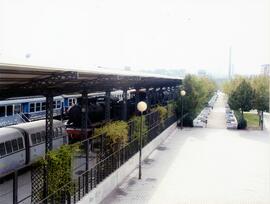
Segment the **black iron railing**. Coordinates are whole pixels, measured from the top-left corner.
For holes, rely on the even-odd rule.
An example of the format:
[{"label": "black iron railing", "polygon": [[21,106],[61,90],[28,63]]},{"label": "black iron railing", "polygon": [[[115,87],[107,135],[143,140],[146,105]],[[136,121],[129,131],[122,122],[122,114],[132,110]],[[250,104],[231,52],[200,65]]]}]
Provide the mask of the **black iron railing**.
[{"label": "black iron railing", "polygon": [[[57,191],[37,203],[75,203],[78,201],[86,194],[94,188],[102,181],[127,161],[139,151],[139,138],[133,138],[130,142],[118,150],[111,154],[105,158],[99,161],[92,167],[89,170],[82,173],[75,179],[69,183],[58,189]],[[161,132],[167,128],[176,121],[176,117],[172,116],[163,121],[158,120],[156,113],[152,113],[151,112],[152,116],[146,116],[146,123],[148,123],[148,130],[143,133],[143,146],[145,146],[158,136]],[[134,129],[134,124],[132,126]]]},{"label": "black iron railing", "polygon": [[[140,123],[137,121],[133,120],[128,122],[128,143],[121,147],[116,151],[112,153],[106,145],[107,141],[105,135],[98,135],[93,138],[89,138],[81,142],[80,149],[82,150],[74,156],[72,170],[72,181],[63,186],[53,193],[44,198],[43,194],[44,170],[42,166],[37,168],[34,165],[31,169],[31,176],[29,176],[29,194],[24,196],[18,195],[18,189],[13,187],[13,203],[75,203],[81,199],[86,194],[98,185],[102,181],[132,157],[139,151],[139,137]],[[164,121],[160,121],[159,114],[156,112],[152,112],[144,116],[143,125],[144,126],[143,131],[142,145],[143,147],[149,143],[154,139],[165,129],[176,121],[176,116],[171,116]],[[4,195],[3,200],[7,200],[6,198],[12,196],[12,192],[8,192],[9,195]],[[86,154],[86,146],[88,146],[89,156],[87,161]],[[19,175],[14,175],[23,179],[18,170]],[[13,181],[18,180],[14,176]],[[88,168],[85,167],[89,164]],[[2,198],[1,194],[0,201]],[[14,184],[15,187],[18,186]],[[11,201],[7,203],[11,203]]]}]

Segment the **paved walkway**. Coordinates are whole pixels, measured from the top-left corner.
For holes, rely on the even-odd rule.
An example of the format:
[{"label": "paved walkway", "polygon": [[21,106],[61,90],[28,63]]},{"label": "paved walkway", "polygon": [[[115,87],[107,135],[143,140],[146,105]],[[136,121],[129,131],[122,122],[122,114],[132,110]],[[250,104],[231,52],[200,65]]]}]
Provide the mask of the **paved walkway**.
[{"label": "paved walkway", "polygon": [[103,201],[102,204],[142,204],[146,203],[155,204],[270,204],[270,139],[269,132],[265,131],[247,131],[227,130],[218,126],[218,128],[197,128],[180,130],[176,129],[162,145],[161,145],[144,161],[142,171],[142,180],[138,180],[138,169],[131,173],[120,186]]},{"label": "paved walkway", "polygon": [[218,96],[217,100],[213,108],[213,111],[212,109],[208,118],[208,122],[207,127],[210,128],[226,128],[225,110],[225,106],[226,102],[225,96],[223,93],[219,93]]}]

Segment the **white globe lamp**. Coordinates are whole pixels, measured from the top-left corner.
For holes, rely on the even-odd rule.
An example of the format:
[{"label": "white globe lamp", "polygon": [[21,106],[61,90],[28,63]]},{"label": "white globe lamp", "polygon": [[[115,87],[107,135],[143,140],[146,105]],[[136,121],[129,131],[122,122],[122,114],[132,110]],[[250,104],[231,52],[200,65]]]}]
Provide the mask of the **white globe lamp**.
[{"label": "white globe lamp", "polygon": [[147,104],[143,101],[142,101],[138,103],[137,106],[138,111],[142,112],[141,113],[145,111],[146,111],[147,107]]},{"label": "white globe lamp", "polygon": [[180,96],[185,96],[186,95],[186,91],[185,90],[181,90],[180,94],[182,95]]}]

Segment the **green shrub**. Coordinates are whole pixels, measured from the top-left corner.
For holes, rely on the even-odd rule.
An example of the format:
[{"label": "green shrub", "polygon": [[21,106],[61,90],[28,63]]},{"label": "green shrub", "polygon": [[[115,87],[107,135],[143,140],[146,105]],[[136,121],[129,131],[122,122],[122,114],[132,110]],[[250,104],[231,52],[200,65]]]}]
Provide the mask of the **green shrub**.
[{"label": "green shrub", "polygon": [[[48,189],[48,193],[51,194],[55,192],[60,188],[66,184],[72,181],[72,165],[74,157],[74,155],[78,150],[79,152],[79,147],[78,143],[73,145],[64,145],[62,146],[58,149],[53,150],[47,153],[45,157],[40,159],[38,163],[35,165],[47,166],[48,174],[47,173]],[[65,191],[69,191],[70,193],[72,190],[70,185],[69,187],[65,188]],[[59,195],[57,193],[56,197],[61,195]]]},{"label": "green shrub", "polygon": [[106,134],[107,138],[108,136],[112,142],[113,143],[117,143],[120,145],[124,145],[128,140],[128,126],[127,122],[123,121],[115,121],[107,123],[105,125],[99,128],[95,129],[95,134],[98,135],[102,134]]},{"label": "green shrub", "polygon": [[171,116],[175,115],[176,112],[175,108],[176,110],[176,102],[174,101],[170,101],[167,106],[168,110],[168,117],[172,117]]},{"label": "green shrub", "polygon": [[154,111],[158,111],[160,122],[161,120],[162,124],[167,117],[168,112],[166,108],[162,106],[160,106],[158,105],[155,109],[154,107]]}]

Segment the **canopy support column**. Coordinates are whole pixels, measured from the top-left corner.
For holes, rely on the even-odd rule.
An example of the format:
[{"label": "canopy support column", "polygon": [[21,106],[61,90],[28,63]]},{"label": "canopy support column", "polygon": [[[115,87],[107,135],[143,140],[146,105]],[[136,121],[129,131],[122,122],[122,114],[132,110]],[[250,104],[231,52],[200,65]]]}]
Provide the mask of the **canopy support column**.
[{"label": "canopy support column", "polygon": [[[89,170],[89,140],[87,140],[88,136],[88,95],[87,91],[84,90],[82,93],[82,106],[81,104],[82,119],[81,123],[82,127],[82,136],[85,141],[84,143],[85,149],[85,153],[86,157],[85,158],[86,160],[85,171],[87,171]],[[85,183],[85,189],[87,193],[88,191],[88,172],[85,175],[86,182]]]},{"label": "canopy support column", "polygon": [[110,113],[111,108],[110,105],[110,98],[111,94],[110,90],[106,90],[105,103],[105,120],[106,122],[110,121],[110,116],[111,118]]},{"label": "canopy support column", "polygon": [[146,94],[145,97],[145,101],[147,105],[147,111],[149,111],[151,107],[150,108],[151,105],[149,99],[149,89],[147,86],[145,93]]},{"label": "canopy support column", "polygon": [[123,90],[123,105],[122,112],[123,110],[122,115],[122,120],[126,121],[127,119],[127,90],[125,87]]},{"label": "canopy support column", "polygon": [[[46,119],[45,126],[46,130],[45,143],[45,158],[47,158],[47,153],[52,150],[52,138],[54,133],[53,130],[53,96],[51,93],[46,95]],[[48,196],[48,182],[47,177],[48,179],[48,165],[50,165],[51,164],[46,164],[44,167],[44,180],[43,178],[44,183],[43,194],[44,198]]]}]

